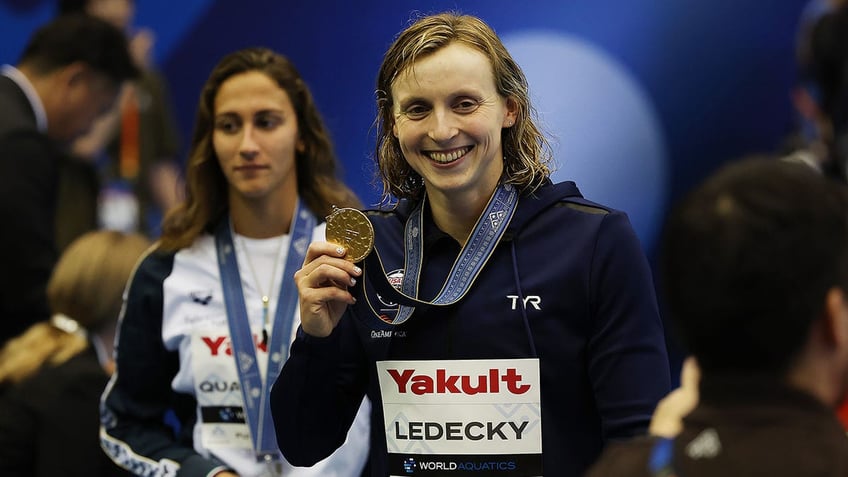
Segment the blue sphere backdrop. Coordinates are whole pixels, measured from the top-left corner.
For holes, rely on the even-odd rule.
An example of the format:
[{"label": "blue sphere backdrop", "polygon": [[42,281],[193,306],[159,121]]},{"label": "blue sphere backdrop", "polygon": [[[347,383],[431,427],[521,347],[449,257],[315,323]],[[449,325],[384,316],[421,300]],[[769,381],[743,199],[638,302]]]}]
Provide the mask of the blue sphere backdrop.
[{"label": "blue sphere backdrop", "polygon": [[661,124],[649,97],[629,71],[602,50],[579,38],[554,31],[546,32],[532,30],[526,33],[518,32],[504,36],[505,43],[522,67],[532,87],[531,95],[543,125],[549,131],[557,163],[553,177],[555,181],[574,180],[585,196],[628,212],[638,234],[644,243],[653,243],[668,192],[667,174],[668,162]]}]

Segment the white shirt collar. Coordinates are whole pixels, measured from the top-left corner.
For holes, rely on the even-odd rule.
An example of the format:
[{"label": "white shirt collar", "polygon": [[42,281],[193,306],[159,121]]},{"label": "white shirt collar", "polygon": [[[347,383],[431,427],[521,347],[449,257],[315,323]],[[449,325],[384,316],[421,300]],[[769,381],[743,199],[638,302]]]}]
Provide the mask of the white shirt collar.
[{"label": "white shirt collar", "polygon": [[36,125],[39,132],[47,135],[47,118],[44,106],[40,98],[33,85],[23,73],[12,65],[3,65],[0,69],[0,74],[9,78],[19,86],[27,98],[34,112],[36,120]]}]

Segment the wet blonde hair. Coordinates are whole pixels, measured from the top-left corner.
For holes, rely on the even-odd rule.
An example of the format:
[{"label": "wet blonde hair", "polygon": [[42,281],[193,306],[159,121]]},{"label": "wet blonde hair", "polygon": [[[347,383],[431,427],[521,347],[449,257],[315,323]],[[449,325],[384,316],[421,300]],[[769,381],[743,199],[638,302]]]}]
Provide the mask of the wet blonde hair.
[{"label": "wet blonde hair", "polygon": [[74,332],[66,327],[60,328],[55,325],[53,320],[34,324],[19,336],[9,341],[0,351],[0,384],[12,384],[22,381],[46,365],[56,366],[76,355],[88,346],[86,334],[114,324],[120,311],[123,290],[139,258],[150,245],[150,241],[142,235],[103,230],[87,233],[72,242],[64,252],[55,266],[47,286],[47,295],[51,310],[54,314],[69,317],[80,326],[79,332]]},{"label": "wet blonde hair", "polygon": [[481,52],[489,59],[497,91],[502,97],[515,103],[517,111],[515,125],[502,130],[504,165],[501,182],[515,185],[521,192],[530,193],[543,184],[551,174],[549,165],[552,160],[551,147],[535,121],[536,113],[530,102],[528,85],[525,75],[491,27],[477,17],[450,12],[421,17],[399,34],[384,56],[377,78],[377,142],[375,154],[383,189],[382,200],[387,203],[391,197],[420,199],[423,193],[423,181],[405,160],[398,141],[393,132],[394,123],[392,85],[399,75],[421,58],[432,54],[453,43],[461,43]]}]

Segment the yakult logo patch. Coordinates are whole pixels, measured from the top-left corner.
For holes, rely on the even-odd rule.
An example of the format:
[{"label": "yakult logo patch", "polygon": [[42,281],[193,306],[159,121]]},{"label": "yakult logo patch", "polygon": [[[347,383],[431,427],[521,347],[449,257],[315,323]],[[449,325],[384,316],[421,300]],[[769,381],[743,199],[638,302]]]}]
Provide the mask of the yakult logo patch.
[{"label": "yakult logo patch", "polygon": [[[228,356],[232,356],[233,351],[231,347],[231,342],[228,336],[198,336],[204,345],[208,348],[209,356],[217,356],[225,353]],[[252,334],[254,342],[257,351],[267,352],[267,343],[263,341],[258,334]]]},{"label": "yakult logo patch", "polygon": [[542,436],[539,359],[482,360],[382,361],[376,363],[382,401],[389,470],[390,475],[450,475],[455,477],[484,475],[518,477],[543,475],[541,461]]},{"label": "yakult logo patch", "polygon": [[503,370],[496,368],[490,368],[487,373],[474,376],[466,375],[449,374],[445,369],[437,369],[435,375],[419,374],[413,369],[390,369],[386,370],[397,386],[397,393],[402,394],[410,392],[417,395],[430,394],[460,394],[473,395],[483,393],[500,393],[503,385],[504,390],[513,394],[524,394],[530,389],[530,385],[522,383],[522,377],[514,367]]}]

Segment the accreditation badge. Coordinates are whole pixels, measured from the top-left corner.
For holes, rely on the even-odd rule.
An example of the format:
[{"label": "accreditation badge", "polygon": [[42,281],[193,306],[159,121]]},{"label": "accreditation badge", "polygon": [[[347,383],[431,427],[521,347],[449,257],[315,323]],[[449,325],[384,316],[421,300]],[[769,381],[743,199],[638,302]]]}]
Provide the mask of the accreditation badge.
[{"label": "accreditation badge", "polygon": [[383,405],[390,477],[429,475],[521,477],[542,476],[542,445],[539,359],[509,359],[497,360],[381,361],[376,363]]},{"label": "accreditation badge", "polygon": [[[230,337],[226,327],[197,329],[192,335],[191,342],[192,369],[195,377],[194,387],[201,420],[200,426],[202,447],[210,449],[253,449],[252,439],[244,409],[244,403],[234,359],[232,353]],[[267,355],[260,347],[257,351],[260,368],[263,372],[267,364]]]}]

